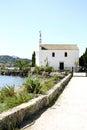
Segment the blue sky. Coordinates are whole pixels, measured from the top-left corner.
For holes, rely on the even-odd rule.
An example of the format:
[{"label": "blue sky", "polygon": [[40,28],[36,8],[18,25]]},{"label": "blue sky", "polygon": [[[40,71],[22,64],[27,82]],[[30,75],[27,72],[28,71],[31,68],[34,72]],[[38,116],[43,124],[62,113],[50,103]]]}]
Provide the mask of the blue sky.
[{"label": "blue sky", "polygon": [[33,51],[38,51],[39,37],[39,32],[41,29],[42,35],[42,43],[53,44],[77,44],[80,50],[80,55],[82,55],[85,50],[87,46],[87,0],[0,0],[0,55],[13,55],[18,56],[22,58],[31,58],[32,56]]}]

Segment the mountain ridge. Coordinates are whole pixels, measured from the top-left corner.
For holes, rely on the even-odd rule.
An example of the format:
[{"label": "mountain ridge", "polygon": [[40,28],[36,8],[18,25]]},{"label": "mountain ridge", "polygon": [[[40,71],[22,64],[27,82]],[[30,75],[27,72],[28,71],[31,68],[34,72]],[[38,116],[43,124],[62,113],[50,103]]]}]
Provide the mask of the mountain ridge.
[{"label": "mountain ridge", "polygon": [[14,64],[18,61],[16,60],[24,60],[28,62],[32,61],[31,60],[27,58],[21,58],[16,56],[4,55],[0,55],[0,64]]}]

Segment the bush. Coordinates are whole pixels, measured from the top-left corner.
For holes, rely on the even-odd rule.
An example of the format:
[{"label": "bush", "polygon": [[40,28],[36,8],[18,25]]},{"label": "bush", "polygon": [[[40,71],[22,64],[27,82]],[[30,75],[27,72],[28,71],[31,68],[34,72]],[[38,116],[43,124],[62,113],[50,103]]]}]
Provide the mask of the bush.
[{"label": "bush", "polygon": [[45,67],[41,66],[40,67],[36,66],[35,69],[36,74],[41,74],[44,70],[45,72]]},{"label": "bush", "polygon": [[32,99],[33,97],[34,99],[34,95],[33,94],[29,94],[26,92],[22,93],[17,95],[16,94],[12,97],[8,97],[4,102],[3,104],[0,104],[0,113],[2,113],[4,111],[17,106]]},{"label": "bush", "polygon": [[45,69],[46,72],[50,72],[49,73],[54,71],[54,68],[51,66],[46,66]]},{"label": "bush", "polygon": [[43,71],[48,72],[50,72],[48,73],[55,71],[53,67],[51,66],[47,66],[43,67],[45,66],[39,66],[41,67],[36,66],[35,68],[35,72],[38,74],[42,74],[42,72],[45,72]]},{"label": "bush", "polygon": [[2,104],[7,97],[11,97],[15,95],[14,86],[7,86],[3,88],[2,88],[0,92],[0,101]]},{"label": "bush", "polygon": [[61,77],[59,76],[54,76],[53,79],[53,80],[56,84],[59,80],[60,82]]},{"label": "bush", "polygon": [[47,81],[42,84],[42,87],[40,91],[43,95],[44,94],[54,86],[54,82],[51,80]]},{"label": "bush", "polygon": [[33,95],[31,94],[27,94],[29,93],[26,92],[22,93],[18,95],[13,96],[12,98],[8,98],[6,102],[6,109],[12,108],[21,104],[28,101],[33,98]]},{"label": "bush", "polygon": [[30,78],[27,78],[26,83],[25,81],[24,85],[28,93],[32,93],[36,94],[40,93],[41,85],[39,81],[40,80],[34,79],[34,80]]}]

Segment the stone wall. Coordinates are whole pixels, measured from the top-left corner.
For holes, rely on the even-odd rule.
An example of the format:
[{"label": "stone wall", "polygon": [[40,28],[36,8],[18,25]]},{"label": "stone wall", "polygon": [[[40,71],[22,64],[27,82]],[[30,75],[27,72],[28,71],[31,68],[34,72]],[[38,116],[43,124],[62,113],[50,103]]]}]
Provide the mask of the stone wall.
[{"label": "stone wall", "polygon": [[7,112],[2,112],[4,113],[0,114],[0,130],[12,130],[16,127],[18,127],[21,123],[22,122],[26,119],[30,117],[36,113],[36,112],[45,107],[48,107],[60,93],[64,88],[71,78],[73,76],[70,74],[67,76],[57,84],[51,89],[45,94],[47,95],[42,95],[26,103],[24,103],[18,106],[13,108],[13,109],[8,110]]}]

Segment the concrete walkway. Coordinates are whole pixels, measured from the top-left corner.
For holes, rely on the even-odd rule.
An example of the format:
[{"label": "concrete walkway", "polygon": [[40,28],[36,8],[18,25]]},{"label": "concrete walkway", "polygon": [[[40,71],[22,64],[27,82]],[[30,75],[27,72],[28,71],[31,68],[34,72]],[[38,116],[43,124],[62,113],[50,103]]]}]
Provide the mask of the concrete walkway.
[{"label": "concrete walkway", "polygon": [[21,129],[24,130],[87,130],[87,77],[73,77],[69,83],[66,88],[61,95],[54,105],[48,109],[43,113],[42,114],[37,120],[35,120],[31,126],[27,126],[24,128]]}]

